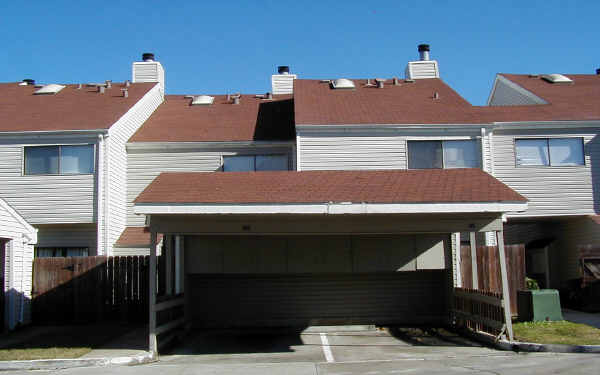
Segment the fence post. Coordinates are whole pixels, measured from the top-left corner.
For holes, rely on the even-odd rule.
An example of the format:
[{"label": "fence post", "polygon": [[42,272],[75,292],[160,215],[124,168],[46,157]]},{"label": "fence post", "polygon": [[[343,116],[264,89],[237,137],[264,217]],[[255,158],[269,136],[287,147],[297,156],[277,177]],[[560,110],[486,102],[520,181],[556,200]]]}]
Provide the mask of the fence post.
[{"label": "fence post", "polygon": [[475,232],[470,232],[470,243],[471,253],[472,275],[472,287],[475,291],[479,289],[478,282],[478,273],[477,254],[476,241]]},{"label": "fence post", "polygon": [[149,280],[149,350],[154,357],[158,355],[156,328],[156,280],[157,263],[156,254],[156,233],[151,228],[150,245]]},{"label": "fence post", "polygon": [[508,283],[506,260],[504,245],[503,232],[501,229],[500,231],[496,231],[499,255],[500,267],[501,271],[502,287],[504,306],[505,323],[509,338],[510,342],[514,340],[512,325],[511,304],[510,291]]}]

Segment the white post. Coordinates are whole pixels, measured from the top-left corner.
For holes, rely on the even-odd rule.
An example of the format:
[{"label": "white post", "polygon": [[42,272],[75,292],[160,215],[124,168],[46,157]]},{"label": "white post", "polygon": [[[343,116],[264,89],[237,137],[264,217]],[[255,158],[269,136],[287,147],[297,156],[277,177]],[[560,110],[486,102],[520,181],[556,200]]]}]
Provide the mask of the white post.
[{"label": "white post", "polygon": [[157,239],[156,232],[151,230],[150,245],[149,280],[149,351],[155,358],[158,354],[156,328],[156,313],[155,309],[156,305],[156,275],[157,268],[156,247]]},{"label": "white post", "polygon": [[513,334],[511,309],[510,302],[511,301],[510,296],[507,273],[506,259],[504,246],[503,231],[496,231],[499,255],[499,256],[502,284],[504,307],[505,320],[506,328],[510,341],[514,340]]},{"label": "white post", "polygon": [[478,289],[478,273],[477,258],[476,241],[475,232],[470,232],[470,244],[471,252],[472,274],[472,288],[476,290]]}]

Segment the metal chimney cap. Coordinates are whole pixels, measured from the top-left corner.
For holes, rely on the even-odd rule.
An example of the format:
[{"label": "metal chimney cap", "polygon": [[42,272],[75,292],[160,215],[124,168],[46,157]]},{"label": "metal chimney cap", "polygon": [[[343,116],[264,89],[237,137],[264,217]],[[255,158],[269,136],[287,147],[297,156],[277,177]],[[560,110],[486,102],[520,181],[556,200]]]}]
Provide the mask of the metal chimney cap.
[{"label": "metal chimney cap", "polygon": [[430,51],[430,45],[428,44],[421,44],[419,45],[418,46],[418,50],[419,52]]},{"label": "metal chimney cap", "polygon": [[278,72],[278,74],[289,74],[290,72],[290,67],[288,66],[278,66],[277,70]]},{"label": "metal chimney cap", "polygon": [[143,53],[142,56],[142,60],[145,61],[154,61],[155,56],[154,55],[153,53]]},{"label": "metal chimney cap", "polygon": [[35,84],[35,80],[33,79],[25,78],[27,79],[23,79],[22,82],[27,84],[28,85],[33,85]]}]

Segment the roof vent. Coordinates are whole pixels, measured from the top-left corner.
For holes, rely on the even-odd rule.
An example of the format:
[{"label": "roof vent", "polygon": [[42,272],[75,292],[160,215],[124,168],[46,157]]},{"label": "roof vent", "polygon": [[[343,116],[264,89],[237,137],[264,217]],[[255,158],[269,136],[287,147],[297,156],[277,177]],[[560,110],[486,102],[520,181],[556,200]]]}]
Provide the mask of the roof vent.
[{"label": "roof vent", "polygon": [[28,85],[35,85],[35,80],[33,79],[23,79],[21,83],[19,85],[25,86]]},{"label": "roof vent", "polygon": [[278,66],[278,74],[282,75],[283,74],[288,74],[290,73],[290,69],[289,66]]},{"label": "roof vent", "polygon": [[143,53],[142,56],[142,61],[146,62],[150,62],[154,61],[154,57],[155,58],[153,53]]},{"label": "roof vent", "polygon": [[385,79],[377,78],[375,79],[377,87],[378,88],[384,88],[384,84],[386,81]]},{"label": "roof vent", "polygon": [[355,87],[354,82],[348,79],[344,78],[340,78],[340,79],[333,80],[331,83],[333,89],[355,89]]},{"label": "roof vent", "polygon": [[545,74],[541,76],[542,79],[548,82],[555,84],[559,83],[568,84],[573,83],[573,81],[567,77],[561,74]]},{"label": "roof vent", "polygon": [[39,89],[34,92],[34,95],[52,95],[56,94],[66,87],[67,86],[56,84],[48,84]]},{"label": "roof vent", "polygon": [[420,60],[422,61],[426,61],[430,60],[429,51],[430,53],[430,46],[427,44],[422,44],[418,45],[418,51],[420,56]]},{"label": "roof vent", "polygon": [[596,75],[600,75],[600,68],[599,68],[597,69],[596,70]]},{"label": "roof vent", "polygon": [[198,96],[194,96],[190,104],[191,105],[193,106],[198,105],[202,105],[206,106],[214,104],[213,103],[215,98],[212,96],[204,95],[200,95]]}]

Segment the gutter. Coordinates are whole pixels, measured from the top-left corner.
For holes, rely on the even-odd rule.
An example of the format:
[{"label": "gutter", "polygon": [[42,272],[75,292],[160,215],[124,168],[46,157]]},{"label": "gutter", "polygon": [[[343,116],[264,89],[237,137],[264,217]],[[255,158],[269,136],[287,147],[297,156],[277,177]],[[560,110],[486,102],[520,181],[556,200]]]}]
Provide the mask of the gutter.
[{"label": "gutter", "polygon": [[91,137],[100,134],[108,134],[108,129],[94,129],[90,130],[67,130],[45,131],[30,131],[0,132],[0,138],[14,138],[33,137],[53,137],[76,136],[89,136]]}]

